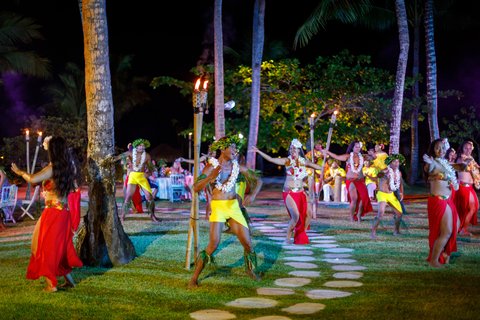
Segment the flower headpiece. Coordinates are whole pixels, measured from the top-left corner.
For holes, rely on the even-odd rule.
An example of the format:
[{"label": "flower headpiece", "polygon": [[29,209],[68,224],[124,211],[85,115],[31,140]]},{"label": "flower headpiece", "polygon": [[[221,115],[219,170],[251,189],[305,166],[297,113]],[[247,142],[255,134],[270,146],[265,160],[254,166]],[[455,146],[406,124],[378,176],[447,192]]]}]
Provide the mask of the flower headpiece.
[{"label": "flower headpiece", "polygon": [[150,142],[146,139],[139,138],[132,142],[133,147],[135,148],[140,145],[143,144],[145,148],[146,148],[150,147]]},{"label": "flower headpiece", "polygon": [[450,149],[450,145],[448,141],[448,138],[444,138],[443,141],[443,142],[445,149],[446,150]]},{"label": "flower headpiece", "polygon": [[48,136],[44,138],[43,142],[43,146],[44,150],[48,150],[49,143],[52,138],[52,136]]},{"label": "flower headpiece", "polygon": [[236,145],[238,149],[240,149],[241,139],[237,136],[239,135],[232,135],[224,137],[223,137],[213,142],[210,146],[209,151],[213,152],[217,150],[224,150],[231,146],[232,144]]},{"label": "flower headpiece", "polygon": [[404,156],[401,154],[390,154],[384,161],[384,162],[386,165],[390,165],[391,162],[398,159],[400,163],[400,165],[403,165],[405,162],[406,161]]},{"label": "flower headpiece", "polygon": [[293,147],[301,149],[302,148],[302,144],[299,140],[295,138],[295,140],[294,138],[291,142],[291,146],[293,146]]}]

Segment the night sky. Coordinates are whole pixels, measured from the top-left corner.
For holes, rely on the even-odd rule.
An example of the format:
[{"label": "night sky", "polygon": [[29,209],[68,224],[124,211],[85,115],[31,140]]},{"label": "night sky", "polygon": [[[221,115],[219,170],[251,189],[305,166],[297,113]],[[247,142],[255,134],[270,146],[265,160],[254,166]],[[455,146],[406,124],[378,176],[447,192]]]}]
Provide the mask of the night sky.
[{"label": "night sky", "polygon": [[[107,16],[109,28],[109,45],[111,54],[135,54],[134,73],[151,78],[162,75],[171,76],[194,82],[194,76],[188,71],[197,64],[205,50],[212,50],[213,32],[212,22],[213,0],[201,1],[137,1],[126,4],[122,1],[107,1]],[[462,101],[439,99],[439,122],[457,108],[471,105],[480,106],[480,46],[478,25],[460,30],[443,21],[436,31],[436,46],[439,89],[456,89],[464,91],[465,97]],[[173,89],[162,88],[157,90],[150,89],[153,100],[150,104],[137,108],[116,125],[116,144],[123,145],[139,136],[149,139],[153,146],[163,143],[186,148],[186,140],[175,133],[191,125],[193,116],[190,102]],[[66,62],[74,62],[83,67],[83,41],[78,3],[72,0],[57,0],[47,1],[30,0],[21,2],[14,11],[33,18],[41,25],[45,40],[37,46],[39,53],[51,60],[54,73],[62,70]],[[383,32],[377,32],[358,27],[346,26],[331,22],[325,31],[314,37],[308,47],[291,51],[290,57],[298,57],[303,64],[312,61],[316,56],[335,54],[345,48],[356,54],[371,54],[374,65],[395,71],[398,55],[398,37],[395,29]],[[312,10],[316,2],[308,0],[284,1],[267,0],[266,13],[266,41],[280,40],[291,50],[295,32]],[[224,0],[224,44],[239,50],[251,36],[253,0]],[[451,8],[453,13],[479,21],[475,1],[459,1],[458,7]],[[18,135],[23,127],[19,120],[6,122],[7,117],[2,117],[0,136]],[[19,94],[31,96],[25,108],[26,112],[35,112],[34,93],[26,86]],[[2,100],[1,112],[12,110],[13,106]],[[213,121],[213,112],[205,116],[204,121]],[[172,118],[178,119],[178,125],[172,125]]]}]

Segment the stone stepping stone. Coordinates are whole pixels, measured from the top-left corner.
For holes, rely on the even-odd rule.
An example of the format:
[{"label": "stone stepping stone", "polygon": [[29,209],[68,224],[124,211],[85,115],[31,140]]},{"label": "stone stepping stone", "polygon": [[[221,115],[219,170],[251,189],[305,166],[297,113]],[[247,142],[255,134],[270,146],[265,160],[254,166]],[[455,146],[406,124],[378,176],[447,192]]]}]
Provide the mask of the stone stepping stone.
[{"label": "stone stepping stone", "polygon": [[233,301],[226,303],[227,306],[242,308],[250,308],[254,309],[269,308],[276,306],[278,303],[278,301],[272,299],[253,297],[248,297],[244,298],[239,298]]},{"label": "stone stepping stone", "polygon": [[287,245],[283,245],[282,248],[288,250],[305,250],[305,245],[301,245],[285,244]]},{"label": "stone stepping stone", "polygon": [[293,261],[304,262],[313,261],[317,260],[313,257],[307,256],[294,256],[292,257],[283,257],[284,260]]},{"label": "stone stepping stone", "polygon": [[352,256],[352,254],[344,254],[340,253],[340,254],[331,253],[327,253],[322,256],[325,258],[330,258],[328,259],[339,258],[348,258]]},{"label": "stone stepping stone", "polygon": [[358,261],[354,259],[349,259],[335,258],[331,259],[327,258],[328,259],[320,259],[323,261],[333,264],[350,264],[355,263]]},{"label": "stone stepping stone", "polygon": [[333,290],[315,289],[306,292],[306,296],[310,298],[311,299],[326,299],[339,298],[346,297],[352,295],[352,293],[348,292]]},{"label": "stone stepping stone", "polygon": [[285,239],[285,237],[268,237],[268,239],[275,241],[284,241]]},{"label": "stone stepping stone", "polygon": [[299,303],[289,307],[280,309],[283,311],[292,314],[312,314],[322,310],[326,307],[324,304],[316,303]]},{"label": "stone stepping stone", "polygon": [[323,244],[336,243],[336,240],[329,240],[331,239],[323,240],[319,239],[315,239],[310,241],[313,243],[318,243]]},{"label": "stone stepping stone", "polygon": [[323,239],[324,236],[319,234],[315,234],[315,235],[310,234],[309,236],[308,234],[309,239],[312,240],[318,240]]},{"label": "stone stepping stone", "polygon": [[313,251],[309,250],[296,250],[294,251],[286,251],[285,254],[289,254],[306,255],[312,255],[314,254]]},{"label": "stone stepping stone", "polygon": [[363,285],[363,283],[356,281],[339,280],[337,281],[329,281],[324,284],[324,286],[329,287],[343,288],[350,287],[359,287]]},{"label": "stone stepping stone", "polygon": [[350,248],[331,248],[324,250],[325,252],[332,253],[344,253],[353,252],[354,250]]},{"label": "stone stepping stone", "polygon": [[270,230],[274,229],[276,229],[274,230],[278,229],[272,226],[267,226],[263,225],[265,226],[256,226],[255,229],[260,230]]},{"label": "stone stepping stone", "polygon": [[318,244],[313,244],[310,246],[317,248],[333,248],[338,247],[338,244],[325,243],[322,243]]},{"label": "stone stepping stone", "polygon": [[283,316],[275,315],[272,315],[268,316],[264,316],[252,319],[253,320],[291,320],[291,318]]},{"label": "stone stepping stone", "polygon": [[314,264],[315,263],[301,262],[289,262],[284,264],[295,268],[302,269],[313,269],[318,268],[318,265]]},{"label": "stone stepping stone", "polygon": [[274,229],[268,230],[268,229],[266,230],[258,230],[261,232],[268,235],[282,234],[286,234],[286,231],[284,230],[278,229]]},{"label": "stone stepping stone", "polygon": [[284,228],[288,226],[288,223],[274,223],[273,226],[277,227]]},{"label": "stone stepping stone", "polygon": [[290,295],[295,293],[295,291],[291,289],[285,288],[267,288],[263,287],[265,288],[258,288],[257,290],[257,294],[262,295],[279,295],[277,296],[286,295]]},{"label": "stone stepping stone", "polygon": [[336,239],[336,238],[335,236],[327,235],[321,235],[318,237],[315,238],[322,239]]},{"label": "stone stepping stone", "polygon": [[236,317],[235,315],[227,311],[212,309],[207,309],[205,310],[201,310],[190,313],[190,317],[197,320],[220,320],[235,319]]},{"label": "stone stepping stone", "polygon": [[253,227],[264,226],[264,223],[260,222],[253,222],[249,225]]},{"label": "stone stepping stone", "polygon": [[333,277],[339,279],[358,279],[364,276],[362,272],[358,272],[352,271],[350,272],[340,272],[333,274]]},{"label": "stone stepping stone", "polygon": [[275,285],[279,286],[290,287],[299,287],[304,286],[310,283],[311,283],[311,279],[305,278],[301,278],[297,277],[295,278],[281,278],[274,281]]},{"label": "stone stepping stone", "polygon": [[320,272],[318,271],[313,271],[299,270],[295,270],[297,271],[292,271],[287,274],[298,277],[300,277],[315,278],[320,276]]},{"label": "stone stepping stone", "polygon": [[333,265],[332,268],[333,270],[338,271],[358,271],[367,269],[366,267],[362,266],[344,265]]}]

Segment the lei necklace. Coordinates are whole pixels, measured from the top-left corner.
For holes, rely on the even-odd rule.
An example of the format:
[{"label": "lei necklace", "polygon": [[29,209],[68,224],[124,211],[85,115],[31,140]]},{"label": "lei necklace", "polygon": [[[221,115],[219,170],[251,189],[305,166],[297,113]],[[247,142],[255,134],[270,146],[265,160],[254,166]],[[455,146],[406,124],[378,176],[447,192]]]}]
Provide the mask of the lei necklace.
[{"label": "lei necklace", "polygon": [[305,166],[305,158],[301,157],[295,160],[290,155],[288,156],[290,168],[291,169],[287,170],[287,174],[293,176],[294,180],[303,180],[308,174],[308,173]]},{"label": "lei necklace", "polygon": [[361,153],[358,153],[359,160],[359,164],[357,168],[355,168],[355,166],[353,158],[354,153],[352,151],[350,154],[349,162],[350,166],[350,170],[353,170],[351,171],[358,174],[359,173],[360,173],[363,167],[364,161],[363,157]]},{"label": "lei necklace", "polygon": [[441,158],[436,158],[437,162],[444,168],[446,180],[450,182],[455,186],[459,185],[458,184],[455,171],[448,161],[447,159]]},{"label": "lei necklace", "polygon": [[146,152],[144,151],[141,156],[139,165],[137,165],[137,151],[135,147],[132,152],[132,159],[133,171],[139,172],[141,169],[145,161],[146,157]]},{"label": "lei necklace", "polygon": [[391,191],[395,191],[399,189],[400,187],[400,176],[398,168],[394,171],[392,168],[388,167],[389,177],[389,183],[390,189]]},{"label": "lei necklace", "polygon": [[[227,181],[223,183],[220,180],[221,178],[219,174],[216,179],[215,188],[221,191],[226,193],[229,192],[235,187],[236,181],[238,177],[239,172],[239,168],[238,161],[236,160],[232,160],[232,171]],[[209,158],[208,163],[211,164],[213,168],[217,168],[219,165],[219,161],[215,158]]]}]

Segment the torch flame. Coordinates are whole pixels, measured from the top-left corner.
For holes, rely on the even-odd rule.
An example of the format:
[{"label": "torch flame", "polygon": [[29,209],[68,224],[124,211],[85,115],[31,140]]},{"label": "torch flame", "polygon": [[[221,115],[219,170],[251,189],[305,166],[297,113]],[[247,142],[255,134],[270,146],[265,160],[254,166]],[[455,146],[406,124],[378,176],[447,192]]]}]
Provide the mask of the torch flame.
[{"label": "torch flame", "polygon": [[40,131],[39,130],[38,135],[41,137],[42,136],[42,132]]},{"label": "torch flame", "polygon": [[200,86],[201,80],[201,78],[198,78],[195,84],[195,91],[198,91]]},{"label": "torch flame", "polygon": [[208,86],[208,82],[210,81],[206,80],[205,80],[203,84],[203,89],[206,90],[207,90]]}]

